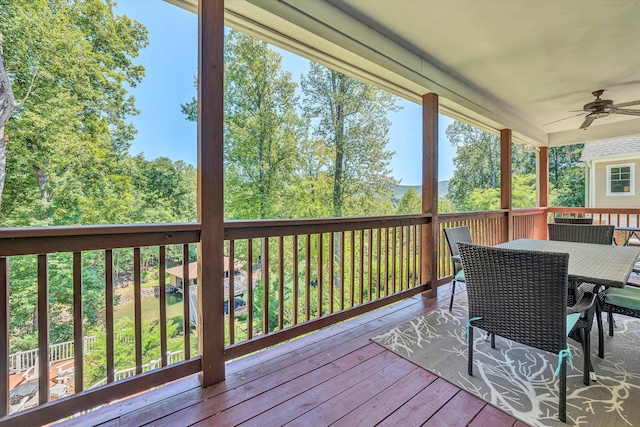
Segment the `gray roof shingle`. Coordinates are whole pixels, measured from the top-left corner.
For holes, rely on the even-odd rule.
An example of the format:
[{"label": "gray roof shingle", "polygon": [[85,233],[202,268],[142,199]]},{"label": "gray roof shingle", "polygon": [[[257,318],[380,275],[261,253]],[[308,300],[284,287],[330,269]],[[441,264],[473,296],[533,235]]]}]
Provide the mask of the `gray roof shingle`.
[{"label": "gray roof shingle", "polygon": [[598,158],[621,155],[624,154],[636,154],[640,155],[640,135],[628,136],[619,138],[596,141],[590,142],[585,144],[581,157],[581,161]]}]

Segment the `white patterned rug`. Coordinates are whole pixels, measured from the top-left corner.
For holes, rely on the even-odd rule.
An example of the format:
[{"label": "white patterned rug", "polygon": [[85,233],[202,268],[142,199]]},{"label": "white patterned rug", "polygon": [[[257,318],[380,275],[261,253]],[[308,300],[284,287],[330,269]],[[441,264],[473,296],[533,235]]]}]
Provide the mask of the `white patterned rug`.
[{"label": "white patterned rug", "polygon": [[526,423],[535,426],[640,426],[640,320],[621,316],[615,316],[617,326],[614,337],[609,338],[605,319],[605,359],[597,358],[597,337],[595,323],[592,331],[591,342],[592,363],[598,380],[587,387],[582,382],[582,350],[580,344],[569,338],[574,368],[567,369],[567,424],[562,423],[557,419],[558,396],[558,381],[553,373],[557,366],[557,356],[497,337],[495,349],[491,349],[490,343],[483,340],[483,333],[476,328],[474,332],[474,376],[467,375],[467,346],[464,341],[464,331],[467,320],[466,300],[459,300],[451,313],[444,307],[399,326],[371,339],[377,343],[469,392]]}]

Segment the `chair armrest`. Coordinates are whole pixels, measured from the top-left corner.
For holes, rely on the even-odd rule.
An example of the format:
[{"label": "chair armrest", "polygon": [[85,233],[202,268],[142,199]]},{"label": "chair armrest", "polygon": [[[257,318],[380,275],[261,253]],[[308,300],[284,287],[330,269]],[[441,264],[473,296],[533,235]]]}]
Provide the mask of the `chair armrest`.
[{"label": "chair armrest", "polygon": [[575,304],[573,306],[567,307],[567,314],[580,313],[592,308],[594,305],[597,295],[589,293],[584,293],[581,299]]},{"label": "chair armrest", "polygon": [[460,255],[452,255],[451,258],[454,263],[461,263],[461,260]]}]

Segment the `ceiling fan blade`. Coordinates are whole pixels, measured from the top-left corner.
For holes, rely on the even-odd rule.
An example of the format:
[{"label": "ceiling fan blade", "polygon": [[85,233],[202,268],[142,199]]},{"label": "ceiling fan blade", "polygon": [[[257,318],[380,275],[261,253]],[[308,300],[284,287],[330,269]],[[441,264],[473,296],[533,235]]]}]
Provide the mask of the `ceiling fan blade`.
[{"label": "ceiling fan blade", "polygon": [[615,114],[622,114],[629,115],[640,116],[640,110],[636,109],[617,109],[615,112]]},{"label": "ceiling fan blade", "polygon": [[580,127],[580,129],[584,129],[588,128],[595,119],[594,117],[587,117]]},{"label": "ceiling fan blade", "polygon": [[575,115],[574,115],[557,120],[547,123],[543,124],[543,126],[544,126],[555,123],[568,119],[575,117],[577,117],[585,114],[587,113],[583,112],[582,113]]},{"label": "ceiling fan blade", "polygon": [[633,101],[617,104],[615,104],[615,107],[624,107],[629,106],[636,105],[640,104],[640,100],[635,100],[637,101]]}]

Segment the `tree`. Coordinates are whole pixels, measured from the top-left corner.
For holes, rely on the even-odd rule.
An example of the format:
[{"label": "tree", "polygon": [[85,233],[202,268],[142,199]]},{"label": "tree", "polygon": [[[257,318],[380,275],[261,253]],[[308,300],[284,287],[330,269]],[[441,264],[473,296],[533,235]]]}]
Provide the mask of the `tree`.
[{"label": "tree", "polygon": [[174,222],[191,222],[196,221],[196,171],[194,167],[180,160],[175,162],[163,156],[150,161],[145,159],[143,153],[131,158],[130,170],[133,177],[133,183],[137,196],[134,202],[136,206],[135,213],[137,222],[151,223]]},{"label": "tree", "polygon": [[[0,210],[2,206],[2,197],[4,186],[6,170],[6,145],[8,140],[5,136],[4,130],[7,122],[14,112],[24,101],[20,102],[16,101],[13,93],[10,80],[4,64],[4,56],[2,32],[0,29]],[[31,86],[25,96],[25,101],[29,94]],[[36,75],[34,71],[34,79]]]},{"label": "tree", "polygon": [[[231,29],[225,37],[225,63],[224,106],[225,120],[224,125],[225,145],[224,149],[225,167],[225,215],[230,218],[277,218],[282,216],[283,207],[287,202],[284,195],[290,182],[297,155],[298,142],[305,139],[304,123],[297,111],[298,101],[295,91],[297,86],[290,73],[281,69],[282,58],[264,42]],[[181,107],[188,120],[197,120],[197,99],[193,100]]]},{"label": "tree", "polygon": [[[454,160],[455,169],[453,178],[449,182],[449,196],[458,210],[465,211],[477,210],[476,205],[470,199],[471,193],[476,189],[485,190],[499,188],[500,168],[500,143],[497,137],[482,131],[472,126],[455,120],[446,130],[446,134],[452,145],[457,147],[457,154]],[[493,203],[483,202],[483,206],[489,206]]]},{"label": "tree", "polygon": [[[0,30],[4,42],[3,58],[7,79],[3,81],[3,93],[8,93],[9,84],[16,97],[23,97],[24,102],[15,109],[12,119],[6,122],[3,147],[6,151],[6,162],[0,161],[0,170],[7,169],[5,190],[13,189],[2,216],[3,221],[19,224],[22,220],[13,214],[27,200],[30,212],[38,212],[38,220],[47,222],[61,193],[65,195],[64,208],[73,208],[66,199],[73,188],[72,202],[79,204],[91,200],[98,187],[109,187],[96,173],[96,169],[117,171],[135,132],[127,117],[137,113],[133,97],[128,95],[125,85],[134,86],[144,77],[144,69],[132,61],[148,43],[146,31],[142,25],[124,16],[114,16],[112,0],[13,0],[0,9]],[[124,200],[126,204],[128,185],[112,185],[114,200]],[[71,215],[64,219],[71,220],[80,217]],[[8,96],[4,96],[3,105],[7,105]]]},{"label": "tree", "polygon": [[[114,328],[118,333],[114,341],[115,367],[117,371],[136,367],[134,346],[135,340],[135,327],[133,319],[126,317],[115,323]],[[92,332],[96,335],[96,341],[92,347],[91,351],[85,354],[84,377],[85,384],[89,387],[107,377],[106,366],[106,335],[103,330],[98,329]],[[160,344],[160,326],[158,322],[142,321],[142,346],[143,364],[161,359]],[[167,321],[167,348],[169,352],[183,349],[183,338],[179,336],[180,331],[179,324],[173,321]]]},{"label": "tree", "polygon": [[421,198],[418,193],[413,187],[409,187],[400,200],[396,212],[398,214],[417,214],[422,212],[422,203]]},{"label": "tree", "polygon": [[[301,84],[304,95],[304,109],[308,116],[318,120],[317,125],[313,128],[314,136],[325,144],[329,156],[328,173],[332,176],[333,186],[331,203],[334,216],[373,214],[363,210],[361,202],[365,201],[369,203],[368,209],[380,207],[383,205],[370,205],[371,201],[390,199],[392,187],[398,183],[390,174],[388,165],[393,152],[384,150],[389,141],[388,136],[390,121],[386,115],[390,112],[399,110],[392,95],[351,77],[312,62],[308,76],[302,76]],[[382,208],[388,210],[390,206]]]},{"label": "tree", "polygon": [[580,207],[585,207],[585,183],[584,170],[576,164],[580,161],[580,158],[584,147],[584,143],[567,146],[550,148],[549,153],[549,183],[555,187],[557,196],[553,202],[553,206]]},{"label": "tree", "polygon": [[[487,133],[468,125],[456,121],[447,128],[447,136],[453,145],[457,147],[457,155],[453,162],[456,168],[449,185],[449,197],[456,211],[492,210],[500,208],[500,141],[498,137]],[[512,207],[518,208],[536,207],[536,158],[535,153],[526,151],[514,143],[512,149]],[[550,188],[554,188],[552,182]]]}]

